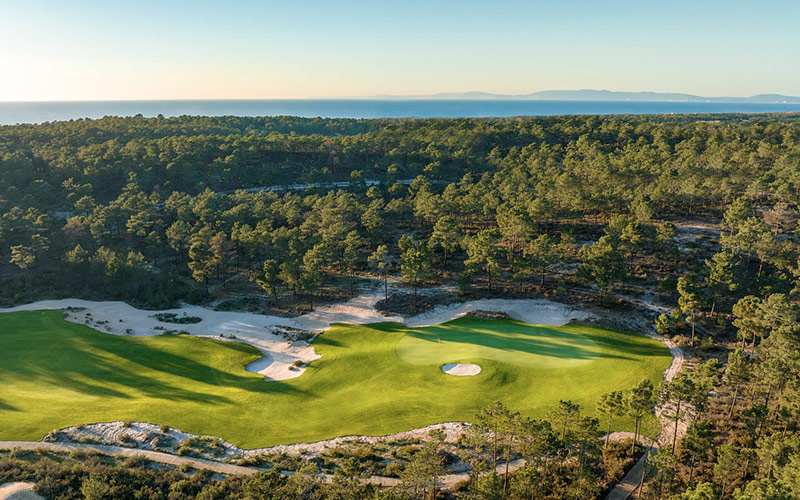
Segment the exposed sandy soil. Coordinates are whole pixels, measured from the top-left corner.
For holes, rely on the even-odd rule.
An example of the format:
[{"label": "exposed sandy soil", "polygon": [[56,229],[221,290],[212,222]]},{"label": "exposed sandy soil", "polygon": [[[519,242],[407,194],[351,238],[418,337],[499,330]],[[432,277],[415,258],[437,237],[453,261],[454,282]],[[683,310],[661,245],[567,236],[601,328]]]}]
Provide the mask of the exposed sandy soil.
[{"label": "exposed sandy soil", "polygon": [[[462,316],[473,310],[506,312],[513,318],[534,324],[563,325],[574,319],[587,319],[591,314],[573,310],[564,305],[544,300],[522,300],[488,299],[438,307],[426,313],[406,319],[400,316],[384,316],[375,309],[375,303],[383,297],[380,292],[372,291],[343,303],[321,307],[314,311],[294,318],[289,318],[242,312],[226,312],[188,305],[175,309],[160,311],[148,311],[137,309],[123,302],[109,301],[99,302],[74,299],[43,301],[0,310],[6,312],[29,310],[63,309],[65,320],[87,325],[99,331],[116,335],[149,336],[159,335],[168,331],[183,332],[193,335],[247,343],[260,350],[264,357],[244,367],[248,371],[264,375],[267,380],[284,380],[299,376],[305,371],[303,366],[292,366],[298,361],[305,363],[320,358],[308,342],[295,339],[294,329],[318,334],[328,329],[334,323],[363,324],[382,322],[403,322],[412,327],[420,327],[443,323]],[[159,321],[155,316],[162,313],[201,318],[197,323],[181,324]]]},{"label": "exposed sandy soil", "polygon": [[[215,311],[201,307],[188,305],[180,308],[162,311],[148,311],[137,309],[123,302],[110,301],[98,302],[75,299],[64,299],[51,301],[42,301],[2,310],[0,312],[9,312],[25,310],[60,309],[73,309],[64,311],[65,319],[71,322],[85,324],[99,331],[116,335],[145,336],[160,335],[170,330],[186,332],[193,335],[248,343],[261,351],[265,357],[245,367],[249,371],[263,374],[267,379],[278,380],[299,376],[304,369],[292,369],[292,364],[297,360],[305,362],[320,358],[306,341],[293,341],[281,327],[300,328],[294,319],[248,313]],[[200,322],[191,324],[178,324],[159,321],[154,316],[160,313],[172,313],[179,317],[190,316],[202,318]]]},{"label": "exposed sandy soil", "polygon": [[449,363],[442,366],[442,371],[447,374],[455,376],[473,376],[478,374],[482,371],[480,365],[467,363],[457,364]]},{"label": "exposed sandy soil", "polygon": [[[117,335],[151,336],[161,334],[168,330],[183,330],[194,335],[248,343],[261,350],[265,357],[245,367],[248,371],[261,373],[269,380],[280,380],[300,376],[305,369],[291,367],[296,360],[306,362],[320,358],[308,342],[293,339],[293,329],[316,333],[327,330],[334,323],[364,324],[389,321],[405,323],[408,327],[423,327],[443,323],[476,311],[506,313],[510,317],[530,324],[563,325],[575,320],[579,321],[597,319],[595,314],[558,303],[539,299],[484,299],[437,307],[425,313],[408,318],[381,315],[375,308],[375,303],[383,297],[381,291],[371,291],[341,304],[320,307],[316,311],[293,318],[288,318],[240,312],[220,312],[196,306],[188,306],[165,311],[141,311],[122,302],[95,302],[76,299],[37,302],[0,311],[5,312],[28,310],[84,308],[65,312],[67,321],[84,324],[101,331]],[[58,440],[73,441],[88,438],[95,442],[106,444],[118,444],[122,435],[127,434],[129,446],[145,449],[177,450],[186,440],[196,436],[171,429],[163,434],[156,424],[109,422],[67,428],[59,431]],[[451,442],[467,429],[468,424],[451,422],[380,437],[362,436],[347,436],[314,443],[301,443],[244,451],[219,439],[219,451],[205,456],[216,460],[240,456],[286,452],[292,454],[302,452],[316,454],[350,441],[373,442],[410,438],[424,438],[432,428],[442,428]],[[158,321],[153,315],[161,312],[200,317],[202,321],[192,324],[177,324]],[[661,338],[670,349],[675,359],[665,374],[665,380],[671,379],[683,365],[683,352],[672,343]],[[450,366],[448,373],[459,376],[474,375],[481,371],[478,365],[465,364]],[[655,337],[651,320],[642,320],[635,329]],[[163,438],[162,442],[153,442],[158,437]]]},{"label": "exposed sandy soil", "polygon": [[483,311],[505,313],[511,318],[535,325],[547,325],[558,326],[566,324],[574,320],[578,321],[587,319],[593,316],[590,312],[572,309],[563,304],[541,299],[482,299],[437,307],[430,311],[407,319],[403,322],[410,327],[424,327],[444,323],[453,319],[464,316],[474,311]]},{"label": "exposed sandy soil", "polygon": [[11,482],[9,483],[0,484],[0,500],[44,500],[42,496],[37,495],[33,490],[35,483],[29,482]]},{"label": "exposed sandy soil", "polygon": [[[116,421],[73,426],[49,433],[42,440],[52,442],[82,441],[96,444],[111,445],[117,445],[144,450],[160,451],[172,453],[176,453],[189,439],[203,437],[167,427],[162,429],[159,425],[142,422],[128,422]],[[238,456],[244,456],[244,451],[234,445],[216,437],[209,437],[206,441],[215,443],[212,451],[211,447],[205,452],[200,452],[201,446],[195,447],[198,451],[197,455],[210,459],[225,459]]]},{"label": "exposed sandy soil", "polygon": [[49,434],[43,440],[57,442],[89,441],[93,443],[107,445],[120,445],[122,435],[126,436],[124,446],[138,449],[176,453],[189,439],[201,437],[217,443],[215,451],[193,447],[194,454],[202,458],[216,460],[224,460],[264,454],[281,453],[295,454],[304,453],[315,456],[324,451],[345,444],[355,442],[371,443],[386,442],[405,439],[425,438],[432,429],[443,429],[447,441],[453,443],[470,425],[466,423],[452,422],[438,424],[384,436],[345,436],[312,443],[300,443],[248,450],[241,449],[230,443],[218,438],[209,436],[199,436],[174,429],[167,429],[163,433],[159,426],[149,423],[116,421],[68,427]]}]

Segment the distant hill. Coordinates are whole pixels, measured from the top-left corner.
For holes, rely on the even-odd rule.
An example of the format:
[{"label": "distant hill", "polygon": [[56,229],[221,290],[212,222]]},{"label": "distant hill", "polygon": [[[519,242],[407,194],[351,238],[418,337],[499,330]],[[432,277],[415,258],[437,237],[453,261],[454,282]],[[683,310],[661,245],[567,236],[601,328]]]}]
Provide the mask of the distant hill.
[{"label": "distant hill", "polygon": [[394,96],[390,95],[372,96],[378,99],[399,99],[474,100],[565,100],[588,101],[642,101],[675,102],[712,102],[776,104],[800,104],[800,97],[775,94],[760,94],[749,97],[709,97],[678,93],[640,92],[619,92],[606,90],[583,89],[579,90],[557,90],[543,91],[526,94],[495,94],[483,92],[456,92],[427,95]]}]

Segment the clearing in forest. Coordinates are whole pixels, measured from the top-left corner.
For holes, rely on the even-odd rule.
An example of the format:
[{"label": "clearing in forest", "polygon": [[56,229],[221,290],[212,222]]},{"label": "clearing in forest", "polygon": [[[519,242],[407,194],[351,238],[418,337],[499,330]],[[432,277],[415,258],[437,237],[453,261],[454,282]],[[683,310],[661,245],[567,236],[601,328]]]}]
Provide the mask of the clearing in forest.
[{"label": "clearing in forest", "polygon": [[[192,433],[218,436],[244,448],[313,441],[344,435],[383,435],[446,421],[469,420],[477,410],[497,399],[528,416],[542,416],[562,398],[582,404],[584,414],[594,416],[594,404],[603,392],[631,387],[645,377],[657,385],[672,356],[657,340],[582,324],[559,326],[532,326],[517,321],[463,318],[432,327],[410,328],[393,322],[368,325],[335,325],[312,343],[322,358],[311,362],[302,377],[281,381],[265,381],[261,375],[246,372],[243,366],[261,357],[259,350],[244,344],[180,335],[133,337],[111,335],[62,320],[61,311],[0,313],[0,440],[37,440],[51,430],[77,424],[121,420],[142,421],[167,425]],[[445,363],[473,363],[482,367],[479,375],[455,378],[441,371]],[[655,434],[655,418],[646,423],[645,433]],[[627,429],[631,423],[619,417],[616,428]]]}]

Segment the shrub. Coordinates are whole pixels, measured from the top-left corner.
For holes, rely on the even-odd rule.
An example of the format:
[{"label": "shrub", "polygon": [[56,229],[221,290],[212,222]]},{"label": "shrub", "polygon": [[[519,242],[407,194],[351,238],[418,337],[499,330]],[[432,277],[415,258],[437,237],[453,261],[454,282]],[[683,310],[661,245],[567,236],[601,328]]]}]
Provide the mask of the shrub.
[{"label": "shrub", "polygon": [[402,472],[405,468],[403,463],[399,461],[393,461],[387,465],[384,469],[383,475],[390,477],[399,477]]},{"label": "shrub", "polygon": [[152,316],[162,322],[178,324],[192,324],[199,323],[203,319],[195,316],[179,316],[174,313],[158,313]]},{"label": "shrub", "polygon": [[123,463],[126,467],[131,468],[143,468],[149,465],[150,461],[142,455],[134,455],[126,458]]}]

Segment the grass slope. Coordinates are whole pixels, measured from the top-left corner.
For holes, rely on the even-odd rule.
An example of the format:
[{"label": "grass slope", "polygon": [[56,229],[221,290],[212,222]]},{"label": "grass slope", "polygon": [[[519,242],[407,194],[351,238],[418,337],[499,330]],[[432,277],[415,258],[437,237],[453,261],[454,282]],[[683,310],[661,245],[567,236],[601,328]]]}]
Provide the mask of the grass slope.
[{"label": "grass slope", "polygon": [[[189,432],[215,435],[247,448],[322,439],[351,434],[382,435],[439,422],[470,419],[477,409],[497,399],[531,416],[541,416],[561,398],[581,403],[586,414],[593,414],[595,400],[605,391],[628,388],[646,376],[657,384],[671,359],[668,350],[655,340],[585,325],[534,327],[510,320],[459,319],[433,328],[410,329],[394,322],[367,326],[336,325],[313,342],[323,358],[311,363],[305,374],[293,380],[265,382],[260,375],[248,373],[242,367],[261,356],[256,349],[243,344],[183,336],[163,336],[144,338],[114,336],[62,320],[60,310],[0,314],[0,440],[41,438],[48,431],[70,425],[117,420],[137,420],[169,425]],[[475,377],[452,377],[441,372],[441,364],[456,361],[478,363],[483,371]],[[650,433],[655,431],[655,418],[648,423]],[[618,418],[621,429],[631,424]]]}]

